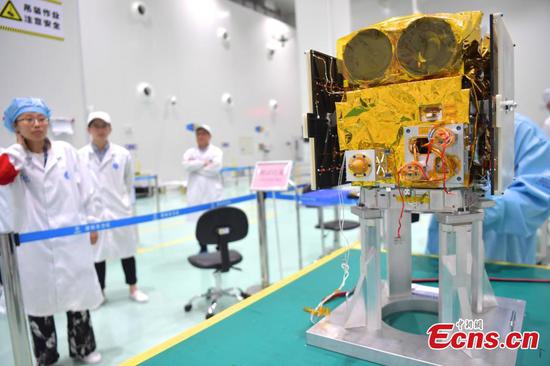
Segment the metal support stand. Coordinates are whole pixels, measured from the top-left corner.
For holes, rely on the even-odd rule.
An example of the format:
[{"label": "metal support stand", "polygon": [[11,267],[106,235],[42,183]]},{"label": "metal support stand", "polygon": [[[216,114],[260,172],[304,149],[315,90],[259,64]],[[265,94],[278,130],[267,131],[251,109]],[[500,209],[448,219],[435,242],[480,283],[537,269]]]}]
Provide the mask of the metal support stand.
[{"label": "metal support stand", "polygon": [[411,212],[403,212],[401,219],[401,223],[400,238],[397,237],[397,230],[401,213],[400,208],[393,208],[384,210],[385,225],[384,226],[387,249],[388,254],[387,259],[389,294],[390,297],[408,296],[411,292],[412,268],[411,245]]},{"label": "metal support stand", "polygon": [[4,289],[7,314],[14,360],[16,366],[25,366],[32,365],[33,359],[31,350],[28,325],[24,307],[18,267],[16,248],[17,244],[16,239],[14,234],[0,233],[0,268],[2,272],[3,285]]},{"label": "metal support stand", "polygon": [[299,269],[303,269],[303,257],[302,244],[301,225],[300,206],[300,202],[298,188],[297,186],[294,187],[295,197],[296,217],[297,223],[297,227],[298,247],[298,251]]},{"label": "metal support stand", "polygon": [[[337,231],[334,231],[333,245],[333,249],[331,250],[335,250],[339,248],[340,248],[340,234],[339,230],[335,230]],[[339,208],[340,207],[336,206],[334,208],[334,220],[338,222],[340,221],[340,215]]]},{"label": "metal support stand", "polygon": [[479,219],[472,222],[472,278],[471,276],[472,311],[477,314],[482,313],[484,309],[484,305],[483,301],[485,296],[484,292],[485,270],[485,255],[483,239],[482,237],[483,233],[483,213],[481,210],[480,213]]},{"label": "metal support stand", "polygon": [[261,272],[261,288],[265,288],[269,286],[270,282],[269,277],[268,246],[267,239],[267,230],[266,213],[265,200],[266,192],[257,192],[257,203],[258,217],[259,239],[260,258]]},{"label": "metal support stand", "polygon": [[157,213],[160,213],[160,195],[159,188],[158,175],[154,175],[154,187],[155,191],[156,207]]},{"label": "metal support stand", "polygon": [[257,212],[258,218],[259,240],[259,252],[260,260],[261,280],[260,284],[249,287],[245,292],[245,293],[250,295],[258,292],[270,285],[269,274],[268,248],[267,237],[266,207],[265,204],[266,196],[266,192],[256,192],[257,200]]},{"label": "metal support stand", "polygon": [[380,254],[381,247],[378,233],[380,222],[382,218],[381,210],[377,209],[370,209],[366,207],[357,206],[352,208],[352,213],[356,214],[359,218],[360,226],[361,254],[360,266],[361,276],[365,276],[361,290],[362,296],[366,311],[366,326],[368,330],[379,330],[382,325],[382,306]]},{"label": "metal support stand", "polygon": [[[439,321],[454,323],[460,319],[482,319],[484,332],[496,331],[504,339],[509,332],[521,330],[525,309],[525,301],[506,298],[494,298],[485,272],[482,235],[482,224],[483,214],[480,208],[488,206],[482,201],[478,202],[475,210],[469,204],[471,196],[460,191],[450,194],[439,191],[428,191],[432,205],[408,204],[401,220],[401,237],[396,236],[402,202],[397,201],[398,194],[384,189],[378,191],[362,188],[360,206],[351,209],[360,218],[361,242],[360,275],[354,295],[307,331],[306,338],[308,344],[384,365],[515,365],[517,350],[500,349],[469,352],[454,349],[434,350],[429,349],[427,335],[407,333],[391,326],[383,321],[393,314],[414,311],[438,313]],[[439,291],[435,298],[411,293],[411,278],[410,213],[412,211],[439,212],[440,228]],[[380,244],[377,228],[382,215],[385,219],[384,241],[388,244],[388,289],[384,288],[380,267]]]},{"label": "metal support stand", "polygon": [[318,215],[318,223],[321,230],[321,240],[322,252],[322,256],[326,255],[327,253],[325,242],[325,232],[323,212],[323,207],[321,206],[317,207]]}]

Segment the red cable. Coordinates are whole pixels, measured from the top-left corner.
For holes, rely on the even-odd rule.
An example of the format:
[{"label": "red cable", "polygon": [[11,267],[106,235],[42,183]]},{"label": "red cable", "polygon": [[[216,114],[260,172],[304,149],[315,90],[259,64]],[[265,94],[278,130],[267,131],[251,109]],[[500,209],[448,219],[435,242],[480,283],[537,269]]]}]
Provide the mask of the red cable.
[{"label": "red cable", "polygon": [[405,206],[405,202],[404,197],[402,193],[400,187],[399,190],[402,200],[402,204],[399,218],[398,223],[398,227],[397,238],[400,239],[401,237],[400,233],[402,225],[402,219],[404,212]]},{"label": "red cable", "polygon": [[397,185],[398,191],[400,195],[402,202],[402,204],[399,218],[398,223],[397,238],[399,239],[401,238],[400,234],[402,225],[402,218],[404,213],[405,205],[405,201],[404,196],[401,190],[399,179],[399,173],[398,171],[397,181]]},{"label": "red cable", "polygon": [[428,163],[430,155],[431,149],[431,148],[433,145],[433,138],[426,144],[422,146],[424,147],[428,147],[428,151],[426,156],[425,163],[426,168],[428,167]]},{"label": "red cable", "polygon": [[446,143],[445,141],[442,145],[442,160],[443,178],[443,191],[447,194],[449,193],[446,187],[446,166],[445,162],[446,148]]}]

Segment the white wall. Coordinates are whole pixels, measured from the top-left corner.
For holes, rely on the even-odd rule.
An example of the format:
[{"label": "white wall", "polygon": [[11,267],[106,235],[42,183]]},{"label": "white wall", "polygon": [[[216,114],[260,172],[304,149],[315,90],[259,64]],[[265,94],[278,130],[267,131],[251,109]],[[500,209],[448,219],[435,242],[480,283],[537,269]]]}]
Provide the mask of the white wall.
[{"label": "white wall", "polygon": [[[516,45],[515,60],[515,74],[516,100],[519,105],[519,111],[525,114],[540,124],[544,122],[547,113],[544,109],[542,98],[542,92],[545,88],[550,87],[550,49],[547,38],[550,33],[550,0],[528,0],[524,1],[510,0],[463,0],[459,1],[443,0],[418,0],[418,7],[421,13],[448,12],[455,12],[469,10],[482,10],[484,14],[483,26],[487,29],[489,14],[497,12],[503,13],[505,23]],[[354,30],[361,28],[390,17],[410,14],[412,10],[411,2],[400,0],[351,0],[352,26]]]},{"label": "white wall", "polygon": [[[75,118],[78,126],[82,123],[84,117],[84,104],[81,57],[80,50],[80,31],[78,21],[78,5],[76,1],[68,1],[63,4],[64,19],[63,24],[65,40],[59,41],[23,34],[0,30],[0,47],[1,51],[0,64],[0,108],[2,115],[4,110],[14,97],[34,96],[43,98],[52,110],[53,116]],[[1,124],[0,131],[0,146],[5,147],[15,142],[14,134],[9,133]],[[65,139],[78,145],[84,142],[84,133],[81,128],[73,137]]]},{"label": "white wall", "polygon": [[[182,179],[180,160],[185,149],[195,144],[193,134],[185,129],[187,122],[206,123],[213,127],[213,143],[219,146],[225,141],[231,145],[225,149],[225,165],[250,164],[264,156],[257,149],[258,142],[268,142],[272,148],[269,159],[291,158],[291,149],[286,143],[301,134],[296,41],[294,29],[289,29],[290,40],[282,47],[278,47],[272,58],[268,58],[266,44],[271,37],[272,29],[281,25],[258,13],[228,1],[200,0],[181,0],[147,1],[150,18],[144,22],[135,20],[130,13],[131,0],[99,0],[95,1],[80,1],[82,30],[86,100],[89,108],[103,109],[111,113],[116,125],[112,140],[121,144],[134,143],[138,145],[137,157],[144,172],[158,172],[163,180]],[[144,80],[152,84],[155,95],[151,102],[144,102],[136,97],[136,85]],[[227,27],[230,37],[230,43],[225,45],[215,36],[219,26]],[[235,100],[232,109],[223,108],[220,99],[223,92],[230,92]],[[246,155],[241,150],[243,143],[253,141],[254,153]],[[273,114],[267,106],[270,98],[278,100],[279,108]],[[177,106],[171,106],[167,99],[174,94],[178,100]],[[259,124],[268,131],[260,135],[253,130]]]}]

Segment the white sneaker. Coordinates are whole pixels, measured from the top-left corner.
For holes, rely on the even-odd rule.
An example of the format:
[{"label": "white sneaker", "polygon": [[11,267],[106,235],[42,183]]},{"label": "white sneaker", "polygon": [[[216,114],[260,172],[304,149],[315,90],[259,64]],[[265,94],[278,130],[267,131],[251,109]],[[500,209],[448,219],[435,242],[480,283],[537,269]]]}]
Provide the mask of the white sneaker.
[{"label": "white sneaker", "polygon": [[79,359],[82,363],[89,364],[96,364],[100,362],[101,362],[102,358],[101,354],[99,352],[95,351],[91,353],[84,357],[79,357]]},{"label": "white sneaker", "polygon": [[134,301],[138,303],[143,303],[148,302],[149,298],[149,296],[143,292],[139,290],[137,290],[130,294],[130,298]]}]

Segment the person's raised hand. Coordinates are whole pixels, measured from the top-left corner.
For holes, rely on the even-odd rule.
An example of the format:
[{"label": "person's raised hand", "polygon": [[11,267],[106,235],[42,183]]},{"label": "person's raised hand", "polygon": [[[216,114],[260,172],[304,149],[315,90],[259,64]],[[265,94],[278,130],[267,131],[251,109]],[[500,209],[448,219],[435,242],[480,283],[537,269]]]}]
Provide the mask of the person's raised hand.
[{"label": "person's raised hand", "polygon": [[26,150],[28,150],[27,145],[23,136],[18,132],[16,132],[16,142],[20,145]]},{"label": "person's raised hand", "polygon": [[97,243],[98,239],[98,232],[96,231],[92,231],[94,232],[90,232],[90,241],[92,245],[95,245]]}]

